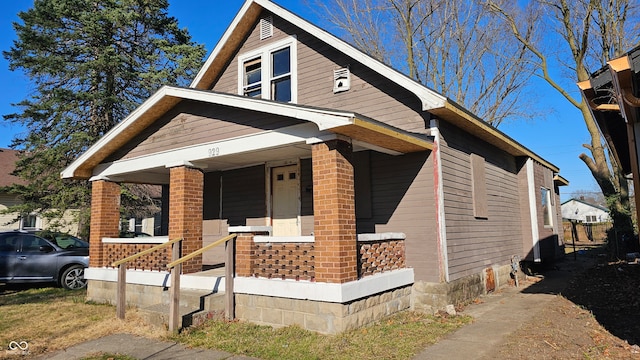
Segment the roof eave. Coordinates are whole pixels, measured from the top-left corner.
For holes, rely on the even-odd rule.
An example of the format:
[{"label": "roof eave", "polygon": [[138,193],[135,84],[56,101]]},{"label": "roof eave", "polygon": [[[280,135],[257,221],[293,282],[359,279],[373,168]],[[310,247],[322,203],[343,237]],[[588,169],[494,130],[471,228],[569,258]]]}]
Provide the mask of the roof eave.
[{"label": "roof eave", "polygon": [[357,140],[402,153],[428,150],[432,148],[432,141],[401,130],[349,112],[307,107],[284,103],[189,88],[180,88],[164,86],[121,122],[100,139],[61,173],[62,178],[88,179],[92,177],[94,168],[112,153],[132,139],[182,100],[193,100],[277,115],[314,123],[320,131],[329,131],[351,137]]},{"label": "roof eave", "polygon": [[499,130],[485,122],[458,104],[454,102],[447,100],[443,107],[430,110],[431,113],[443,119],[492,144],[514,156],[525,156],[529,157],[555,172],[559,172],[559,168],[538,155]]}]

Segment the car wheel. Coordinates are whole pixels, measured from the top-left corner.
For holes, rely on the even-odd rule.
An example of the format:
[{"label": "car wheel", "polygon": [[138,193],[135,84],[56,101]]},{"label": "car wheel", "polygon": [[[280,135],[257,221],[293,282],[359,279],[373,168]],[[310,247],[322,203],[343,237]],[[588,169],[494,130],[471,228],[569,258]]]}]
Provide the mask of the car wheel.
[{"label": "car wheel", "polygon": [[84,277],[84,267],[79,265],[75,265],[66,269],[62,274],[60,283],[63,288],[70,290],[81,289],[86,287],[87,281]]}]

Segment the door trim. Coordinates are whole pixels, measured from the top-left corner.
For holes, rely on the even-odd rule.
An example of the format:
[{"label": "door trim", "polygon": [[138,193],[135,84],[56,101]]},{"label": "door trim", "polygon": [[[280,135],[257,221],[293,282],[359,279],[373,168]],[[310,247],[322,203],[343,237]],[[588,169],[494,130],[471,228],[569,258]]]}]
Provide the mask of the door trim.
[{"label": "door trim", "polygon": [[[296,165],[296,176],[300,185],[300,158],[293,159],[269,162],[265,163],[265,188],[267,212],[266,221],[266,226],[272,226],[273,202],[272,173],[272,169],[275,168]],[[301,235],[301,220],[302,222],[301,213],[301,197],[298,193],[297,202],[297,219],[298,235]]]}]

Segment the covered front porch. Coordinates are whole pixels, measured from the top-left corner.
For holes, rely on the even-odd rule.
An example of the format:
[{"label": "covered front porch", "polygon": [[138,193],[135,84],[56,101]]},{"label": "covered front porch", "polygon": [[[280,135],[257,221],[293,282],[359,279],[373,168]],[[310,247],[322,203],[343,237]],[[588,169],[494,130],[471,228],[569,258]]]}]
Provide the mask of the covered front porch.
[{"label": "covered front porch", "polygon": [[[189,254],[230,233],[238,234],[235,244],[234,289],[237,318],[276,326],[296,324],[321,332],[333,333],[359,326],[409,306],[413,272],[405,262],[405,236],[401,229],[380,233],[357,233],[357,193],[367,197],[367,182],[356,179],[357,167],[366,171],[371,153],[394,157],[409,153],[426,152],[432,147],[428,137],[406,132],[351,113],[338,112],[188,89],[164,88],[136,112],[115,128],[64,172],[67,177],[89,177],[92,182],[92,199],[90,267],[86,272],[89,283],[88,295],[96,300],[108,301],[115,275],[112,262],[170,239],[182,238],[182,255]],[[118,239],[120,183],[138,183],[163,185],[162,220],[167,237]],[[164,250],[144,257],[128,265],[127,286],[155,287],[160,293],[170,287],[165,265],[172,260],[169,250]],[[158,138],[171,134],[171,129],[190,120],[184,118],[188,107],[178,112],[169,109],[184,106],[187,99],[190,103],[207,104],[216,109],[217,118],[207,109],[207,117],[196,111],[190,112],[216,124],[219,131],[208,136],[192,135],[213,140],[195,143],[185,140],[166,140],[158,147]],[[181,287],[217,292],[224,288],[224,279],[202,270],[224,266],[221,252],[214,251],[190,259],[183,265]],[[144,304],[152,291],[140,288],[127,293],[131,304]],[[237,112],[243,112],[240,121],[233,117]],[[225,130],[238,136],[219,135]],[[174,101],[179,94],[183,103]],[[255,127],[258,118],[263,125]]]}]

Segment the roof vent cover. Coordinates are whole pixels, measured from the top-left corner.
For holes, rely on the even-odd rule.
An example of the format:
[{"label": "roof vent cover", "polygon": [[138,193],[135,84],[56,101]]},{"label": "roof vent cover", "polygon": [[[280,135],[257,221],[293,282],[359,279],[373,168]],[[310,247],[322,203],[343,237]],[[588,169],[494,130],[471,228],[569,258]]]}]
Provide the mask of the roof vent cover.
[{"label": "roof vent cover", "polygon": [[340,69],[334,70],[334,83],[333,92],[336,93],[347,91],[350,89],[350,72],[349,68],[342,68]]},{"label": "roof vent cover", "polygon": [[267,17],[261,18],[260,23],[260,40],[263,40],[268,38],[272,36],[273,34],[273,27],[272,18],[273,17],[269,16]]}]

